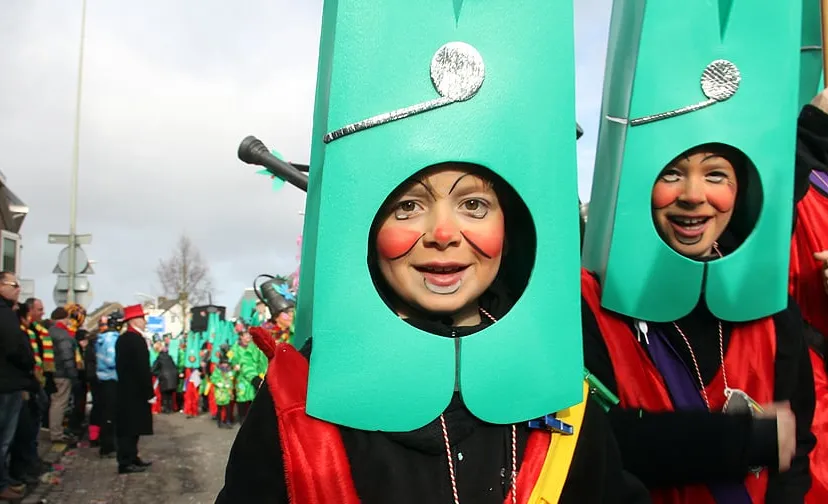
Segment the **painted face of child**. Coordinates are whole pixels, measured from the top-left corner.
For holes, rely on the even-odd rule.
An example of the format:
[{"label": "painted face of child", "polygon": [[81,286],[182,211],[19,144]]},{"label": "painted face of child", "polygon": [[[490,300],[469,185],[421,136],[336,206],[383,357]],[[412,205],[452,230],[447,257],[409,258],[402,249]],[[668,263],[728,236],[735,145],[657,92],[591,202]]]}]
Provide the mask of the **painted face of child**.
[{"label": "painted face of child", "polygon": [[376,245],[381,273],[395,293],[409,305],[427,312],[453,314],[472,306],[476,309],[478,298],[492,283],[500,267],[504,243],[504,216],[497,195],[489,182],[459,165],[447,164],[435,170],[429,171],[408,186],[385,210],[385,216],[377,230]]},{"label": "painted face of child", "polygon": [[284,327],[289,327],[293,323],[294,315],[294,309],[288,309],[283,311],[278,315],[277,319],[280,324]]},{"label": "painted face of child", "polygon": [[652,192],[653,217],[659,233],[666,243],[677,252],[687,257],[694,258],[710,255],[714,244],[719,238],[731,220],[737,196],[737,181],[734,167],[728,159],[714,152],[699,151],[686,156],[681,156],[672,162],[661,172]]}]

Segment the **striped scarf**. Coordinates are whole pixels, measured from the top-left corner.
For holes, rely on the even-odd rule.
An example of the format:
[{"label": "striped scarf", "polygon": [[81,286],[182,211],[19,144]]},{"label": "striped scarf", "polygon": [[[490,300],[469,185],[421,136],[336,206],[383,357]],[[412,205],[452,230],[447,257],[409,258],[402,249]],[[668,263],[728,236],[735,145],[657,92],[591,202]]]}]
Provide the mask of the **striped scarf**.
[{"label": "striped scarf", "polygon": [[38,322],[35,321],[30,323],[29,329],[34,332],[40,341],[42,365],[44,372],[51,373],[55,372],[53,343],[47,329]]},{"label": "striped scarf", "polygon": [[35,362],[34,371],[35,376],[43,387],[45,385],[45,379],[43,371],[43,365],[39,346],[37,333],[29,327],[24,324],[21,324],[21,329],[27,333],[33,353]]}]

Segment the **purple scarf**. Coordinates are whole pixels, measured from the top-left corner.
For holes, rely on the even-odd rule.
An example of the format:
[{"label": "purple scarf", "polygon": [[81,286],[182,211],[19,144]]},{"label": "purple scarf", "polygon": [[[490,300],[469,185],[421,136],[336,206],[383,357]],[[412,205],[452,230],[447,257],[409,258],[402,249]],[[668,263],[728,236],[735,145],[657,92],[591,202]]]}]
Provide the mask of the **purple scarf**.
[{"label": "purple scarf", "polygon": [[824,193],[828,194],[828,174],[819,172],[812,170],[809,178],[811,183],[818,188]]},{"label": "purple scarf", "polygon": [[[649,343],[648,348],[655,365],[665,382],[676,410],[708,410],[697,384],[697,378],[680,357],[663,332],[651,325],[648,334]],[[751,504],[752,500],[744,484],[740,483],[711,483],[707,485],[717,504]]]}]

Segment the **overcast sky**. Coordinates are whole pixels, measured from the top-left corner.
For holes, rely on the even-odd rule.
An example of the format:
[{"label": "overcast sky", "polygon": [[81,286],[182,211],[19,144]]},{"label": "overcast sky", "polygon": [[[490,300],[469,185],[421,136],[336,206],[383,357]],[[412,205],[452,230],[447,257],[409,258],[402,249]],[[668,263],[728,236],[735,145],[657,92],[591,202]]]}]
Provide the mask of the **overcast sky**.
[{"label": "overcast sky", "polygon": [[[78,233],[92,233],[94,242],[84,249],[97,262],[91,282],[94,293],[93,309],[104,301],[137,302],[134,292],[161,294],[155,271],[159,259],[168,257],[178,237],[186,231],[211,267],[216,287],[215,301],[232,309],[243,291],[258,273],[289,273],[297,267],[297,239],[302,226],[303,193],[289,186],[274,194],[269,181],[236,159],[236,147],[243,137],[252,133],[293,161],[308,162],[322,0],[248,0],[242,5],[222,0],[143,0],[139,2],[88,0],[83,89],[78,216]],[[0,5],[0,166],[12,190],[31,208],[23,226],[22,277],[35,279],[37,294],[52,308],[53,271],[61,246],[47,244],[48,233],[68,233],[69,193],[81,9],[81,0],[1,0]],[[578,119],[586,131],[579,143],[581,199],[589,199],[611,0],[579,0],[575,2],[578,99]]]}]

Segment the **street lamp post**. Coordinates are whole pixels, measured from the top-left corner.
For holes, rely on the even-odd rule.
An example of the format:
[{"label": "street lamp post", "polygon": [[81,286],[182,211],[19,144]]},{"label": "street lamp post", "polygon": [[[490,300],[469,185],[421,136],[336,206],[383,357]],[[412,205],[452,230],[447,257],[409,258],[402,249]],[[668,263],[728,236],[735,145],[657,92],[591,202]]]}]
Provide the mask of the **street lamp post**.
[{"label": "street lamp post", "polygon": [[134,296],[143,298],[148,299],[153,301],[153,306],[155,310],[159,309],[158,297],[143,293],[139,292],[134,292]]},{"label": "street lamp post", "polygon": [[68,285],[67,300],[71,303],[75,301],[75,279],[77,274],[76,267],[76,254],[77,238],[76,234],[79,157],[80,125],[82,89],[82,81],[84,50],[86,9],[87,1],[82,0],[82,8],[77,88],[75,124],[73,152],[70,192],[70,220],[68,260]]}]

